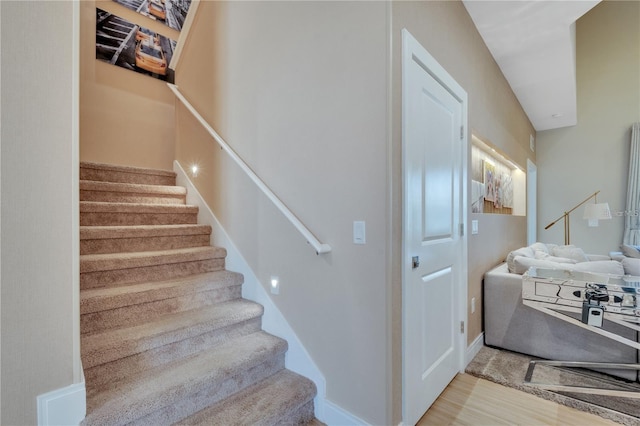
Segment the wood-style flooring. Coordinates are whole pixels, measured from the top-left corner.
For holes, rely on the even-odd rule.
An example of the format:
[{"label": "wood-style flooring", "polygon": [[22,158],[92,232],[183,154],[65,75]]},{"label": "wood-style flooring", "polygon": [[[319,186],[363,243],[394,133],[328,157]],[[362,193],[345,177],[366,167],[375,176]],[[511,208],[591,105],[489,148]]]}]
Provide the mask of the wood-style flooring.
[{"label": "wood-style flooring", "polygon": [[466,374],[459,374],[450,384],[418,423],[419,426],[436,425],[569,425],[583,426],[618,425],[615,422],[543,399],[530,394]]}]

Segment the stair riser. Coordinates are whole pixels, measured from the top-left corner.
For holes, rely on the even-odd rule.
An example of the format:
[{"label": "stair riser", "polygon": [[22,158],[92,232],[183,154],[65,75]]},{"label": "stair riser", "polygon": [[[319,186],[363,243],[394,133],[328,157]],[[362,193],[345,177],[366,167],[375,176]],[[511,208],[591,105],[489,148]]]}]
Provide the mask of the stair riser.
[{"label": "stair riser", "polygon": [[183,277],[194,274],[198,274],[223,270],[225,266],[225,262],[224,258],[216,258],[189,262],[185,262],[144,267],[114,270],[90,272],[80,273],[80,289],[86,289],[137,283],[149,281],[157,281]]},{"label": "stair riser", "polygon": [[94,390],[127,377],[142,370],[161,366],[180,358],[187,357],[212,348],[228,340],[258,332],[261,328],[261,318],[254,319],[199,335],[192,338],[179,341],[150,350],[89,368],[85,367],[85,378],[87,386],[88,397]]},{"label": "stair riser", "polygon": [[216,383],[212,383],[208,386],[181,399],[163,408],[132,422],[132,425],[137,425],[142,426],[154,424],[173,424],[199,411],[224,399],[233,394],[242,390],[248,386],[264,379],[284,368],[284,354],[270,359],[263,363],[253,367],[245,371],[241,374]]},{"label": "stair riser", "polygon": [[195,235],[183,235],[152,237],[130,238],[96,239],[80,240],[80,255],[91,254],[124,253],[144,251],[170,250],[184,248],[210,246],[210,234],[197,234]]},{"label": "stair riser", "polygon": [[131,173],[131,172],[103,170],[80,167],[80,180],[87,180],[109,182],[142,184],[175,186],[175,176],[169,176],[150,174]]},{"label": "stair riser", "polygon": [[147,322],[161,317],[165,315],[199,308],[240,298],[242,293],[240,285],[217,288],[213,290],[187,294],[183,296],[146,303],[139,304],[93,313],[81,315],[81,333],[91,333],[119,327],[137,325],[140,320]]},{"label": "stair riser", "polygon": [[242,286],[244,276],[226,271],[219,271],[211,273],[161,282],[142,283],[136,287],[136,285],[119,287],[106,294],[89,290],[81,292],[80,314],[87,314],[139,304],[148,303],[182,296],[187,294],[214,290],[232,286]]},{"label": "stair riser", "polygon": [[177,194],[168,194],[164,195],[115,192],[99,191],[80,190],[80,200],[83,201],[106,202],[129,203],[163,204],[185,204],[186,200],[186,196]]},{"label": "stair riser", "polygon": [[119,226],[142,225],[160,225],[183,224],[197,224],[197,213],[168,213],[164,214],[150,213],[128,213],[106,212],[81,212],[80,217],[80,226]]},{"label": "stair riser", "polygon": [[312,421],[315,417],[314,407],[314,403],[313,399],[298,409],[290,413],[288,413],[282,418],[277,421],[276,424],[281,425],[303,425],[308,423]]}]

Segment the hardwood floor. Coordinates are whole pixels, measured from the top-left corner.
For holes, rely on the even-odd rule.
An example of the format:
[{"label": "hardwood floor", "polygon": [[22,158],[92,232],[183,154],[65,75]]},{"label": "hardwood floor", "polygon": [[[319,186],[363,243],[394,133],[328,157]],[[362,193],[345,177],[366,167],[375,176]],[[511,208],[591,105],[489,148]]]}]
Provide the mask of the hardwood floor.
[{"label": "hardwood floor", "polygon": [[571,425],[581,426],[618,425],[615,422],[543,399],[527,393],[503,386],[466,374],[459,374],[450,384],[418,423],[419,426],[436,425]]}]

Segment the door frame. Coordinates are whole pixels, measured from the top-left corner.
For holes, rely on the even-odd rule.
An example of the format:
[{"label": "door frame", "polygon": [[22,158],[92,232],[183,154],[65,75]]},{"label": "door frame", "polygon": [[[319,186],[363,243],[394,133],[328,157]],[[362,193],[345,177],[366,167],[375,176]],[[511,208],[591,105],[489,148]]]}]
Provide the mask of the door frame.
[{"label": "door frame", "polygon": [[402,168],[402,247],[400,260],[402,276],[402,404],[402,418],[406,420],[406,380],[405,359],[406,321],[406,287],[408,283],[409,262],[405,260],[411,253],[405,237],[407,221],[407,202],[405,189],[407,177],[405,173],[405,148],[406,144],[404,124],[407,98],[406,94],[407,71],[410,61],[417,59],[428,73],[461,102],[462,115],[461,120],[463,127],[461,143],[460,198],[460,211],[458,220],[462,229],[460,254],[460,273],[455,292],[458,296],[457,311],[454,315],[454,321],[458,324],[464,321],[464,331],[457,335],[459,352],[457,355],[458,359],[459,371],[463,373],[466,366],[467,337],[468,321],[467,315],[468,281],[468,243],[467,239],[468,205],[468,158],[469,154],[468,97],[466,92],[451,76],[405,28],[402,32]]},{"label": "door frame", "polygon": [[526,180],[527,194],[526,199],[527,213],[527,244],[530,245],[537,242],[537,166],[527,157],[527,169]]}]

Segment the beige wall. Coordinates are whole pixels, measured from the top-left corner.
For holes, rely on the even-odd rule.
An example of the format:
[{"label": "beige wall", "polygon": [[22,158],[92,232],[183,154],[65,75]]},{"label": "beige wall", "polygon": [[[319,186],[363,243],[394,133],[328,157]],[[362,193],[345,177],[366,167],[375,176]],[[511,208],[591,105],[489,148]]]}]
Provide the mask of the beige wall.
[{"label": "beige wall", "polygon": [[95,58],[96,6],[132,21],[144,25],[175,39],[176,34],[163,25],[152,21],[111,1],[81,1],[81,74],[80,99],[81,103],[80,118],[80,157],[82,161],[89,161],[155,168],[171,169],[174,155],[174,117],[174,97],[164,82],[136,72],[108,64]]},{"label": "beige wall", "polygon": [[[624,211],[626,207],[626,192],[631,124],[640,120],[640,2],[604,1],[578,20],[576,27],[576,60],[578,125],[571,127],[540,132],[537,141],[538,169],[538,239],[546,242],[563,243],[562,222],[547,230],[543,228],[570,208],[597,190],[601,190],[597,201],[608,201],[612,211]],[[599,228],[589,228],[582,218],[583,210],[579,209],[571,215],[571,243],[581,247],[587,252],[607,254],[610,250],[618,250],[623,238],[624,221],[622,217],[615,217],[609,221],[601,221]]]},{"label": "beige wall", "polygon": [[77,62],[73,58],[73,40],[77,26],[73,14],[74,2],[43,2],[1,1],[0,5],[2,46],[1,145],[1,225],[2,229],[1,248],[1,355],[2,395],[0,424],[7,425],[36,424],[36,396],[80,381],[79,370],[73,368],[79,365],[79,333],[73,321],[79,310],[77,256],[78,239],[77,210],[77,138],[73,83],[77,75]]},{"label": "beige wall", "polygon": [[[400,124],[400,30],[406,26],[469,93],[469,126],[525,168],[527,158],[536,158],[529,150],[529,134],[535,133],[460,2],[337,3],[203,2],[178,72],[178,86],[214,127],[320,239],[334,247],[330,255],[318,257],[204,133],[182,107],[177,107],[177,159],[185,166],[198,161],[205,169],[196,180],[199,188],[264,284],[271,275],[280,275],[282,290],[275,300],[327,378],[327,398],[373,424],[397,424],[401,419],[401,293],[399,264],[401,215]],[[481,333],[481,279],[484,272],[504,258],[508,251],[526,243],[525,217],[474,215],[480,221],[480,235],[469,237],[469,297],[476,297],[478,309],[470,318],[469,341]],[[351,241],[352,220],[367,220],[367,246],[354,246]],[[390,82],[393,96],[387,96]]]},{"label": "beige wall", "polygon": [[[270,275],[279,275],[281,288],[275,301],[327,379],[327,398],[372,424],[389,424],[387,371],[390,341],[387,329],[387,210],[387,107],[386,90],[387,50],[386,3],[377,2],[202,2],[177,74],[177,85],[237,152],[309,228],[334,249],[330,254],[319,256],[213,143],[178,109],[177,159],[185,166],[199,160],[206,170],[196,179],[198,187],[262,283],[268,283]],[[367,221],[367,245],[352,244],[352,221]]]}]

